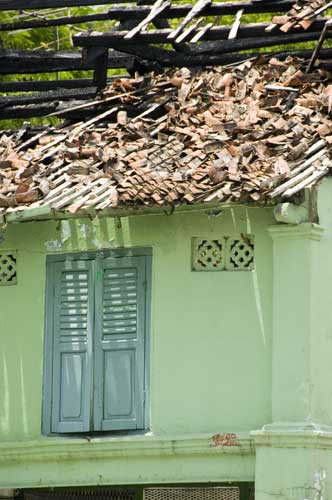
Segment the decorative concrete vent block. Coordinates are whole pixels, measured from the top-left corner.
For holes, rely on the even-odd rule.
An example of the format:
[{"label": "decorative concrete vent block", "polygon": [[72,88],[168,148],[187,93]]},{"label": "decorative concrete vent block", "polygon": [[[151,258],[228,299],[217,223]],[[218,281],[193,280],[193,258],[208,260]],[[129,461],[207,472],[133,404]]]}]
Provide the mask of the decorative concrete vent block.
[{"label": "decorative concrete vent block", "polygon": [[10,251],[12,252],[0,252],[0,286],[9,285],[13,285],[17,284],[17,256],[16,252]]},{"label": "decorative concrete vent block", "polygon": [[196,271],[203,271],[220,270],[224,269],[225,265],[225,255],[226,243],[224,238],[211,240],[196,238],[194,239],[193,258],[193,269]]},{"label": "decorative concrete vent block", "polygon": [[236,486],[229,486],[225,487],[170,487],[148,488],[144,488],[143,500],[240,500],[240,489]]},{"label": "decorative concrete vent block", "polygon": [[226,270],[252,270],[254,267],[254,245],[253,240],[248,236],[242,235],[239,237],[233,237],[227,238],[226,247]]},{"label": "decorative concrete vent block", "polygon": [[212,239],[194,238],[192,250],[192,269],[195,271],[218,271],[222,270],[233,271],[251,271],[254,267],[254,247],[253,238],[249,235],[241,235],[237,236],[227,236],[216,239]]}]

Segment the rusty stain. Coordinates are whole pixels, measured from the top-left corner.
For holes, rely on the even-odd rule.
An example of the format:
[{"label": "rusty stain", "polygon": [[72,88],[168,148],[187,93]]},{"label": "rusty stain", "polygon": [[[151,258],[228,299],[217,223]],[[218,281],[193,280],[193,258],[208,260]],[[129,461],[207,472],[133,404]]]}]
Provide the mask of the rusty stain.
[{"label": "rusty stain", "polygon": [[214,446],[226,446],[230,447],[239,446],[239,443],[237,442],[237,438],[236,434],[232,433],[227,433],[225,434],[216,434],[212,436],[213,447]]}]

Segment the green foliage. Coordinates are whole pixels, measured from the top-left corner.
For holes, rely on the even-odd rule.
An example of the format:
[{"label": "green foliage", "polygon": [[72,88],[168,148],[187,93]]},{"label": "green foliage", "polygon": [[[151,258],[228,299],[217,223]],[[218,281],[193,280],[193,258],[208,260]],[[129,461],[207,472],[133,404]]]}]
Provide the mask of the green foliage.
[{"label": "green foliage", "polygon": [[[5,49],[32,50],[40,49],[63,50],[73,50],[72,41],[72,35],[81,30],[91,29],[96,27],[91,23],[85,23],[76,26],[65,26],[19,30],[13,31],[1,32],[0,43],[0,47]],[[38,19],[42,16],[48,17],[57,17],[76,16],[96,13],[99,9],[88,7],[77,7],[58,10],[53,15],[51,9],[46,13],[37,11],[30,16],[16,12],[0,12],[0,23],[7,23]],[[92,76],[92,71],[73,71],[69,72],[50,72],[31,74],[20,74],[0,75],[0,81],[8,82],[11,81],[31,81],[64,79],[79,78],[87,78]],[[3,120],[1,123],[1,128],[15,128],[20,126],[23,120]],[[28,119],[34,125],[50,124],[53,120],[40,118]]]},{"label": "green foliage", "polygon": [[[2,48],[13,49],[29,49],[33,50],[40,49],[63,50],[73,49],[72,42],[72,35],[78,30],[84,30],[94,28],[92,23],[79,24],[79,28],[71,26],[64,26],[21,30],[5,32],[1,32],[1,39],[0,43]],[[31,75],[12,75],[0,76],[1,81],[11,81],[51,79],[59,78],[59,76],[64,79],[73,77],[73,72],[62,72],[61,75],[57,75],[53,73],[46,73]],[[60,17],[84,15],[98,12],[90,7],[75,7],[77,8],[63,9],[52,17]],[[0,12],[0,23],[16,22],[24,19],[19,15],[6,12]],[[75,71],[76,78],[89,76],[91,72]],[[25,16],[24,20],[28,19],[32,19],[37,16],[32,16],[29,18]],[[37,10],[38,19],[40,17]],[[47,17],[51,17],[48,13]]]}]

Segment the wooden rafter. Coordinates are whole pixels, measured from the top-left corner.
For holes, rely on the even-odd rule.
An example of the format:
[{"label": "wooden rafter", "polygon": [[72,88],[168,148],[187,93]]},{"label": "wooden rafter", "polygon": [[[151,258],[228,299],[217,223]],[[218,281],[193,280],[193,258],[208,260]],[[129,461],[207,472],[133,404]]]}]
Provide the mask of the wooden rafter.
[{"label": "wooden rafter", "polygon": [[[270,0],[265,2],[240,1],[236,2],[217,2],[208,4],[200,11],[200,15],[208,16],[235,15],[239,10],[243,10],[247,14],[286,12],[293,6],[293,0]],[[150,7],[145,5],[139,6],[125,6],[120,5],[111,7],[108,11],[110,19],[119,20],[125,16],[127,20],[132,19],[139,21],[144,20],[150,11]],[[192,4],[173,4],[163,12],[163,16],[172,19],[186,17],[193,8]]]},{"label": "wooden rafter", "polygon": [[[11,31],[67,25],[71,27],[85,23],[94,23],[94,29],[74,35],[73,40],[76,50],[63,51],[41,50],[0,50],[0,75],[46,73],[68,71],[93,71],[93,77],[68,80],[34,81],[0,82],[0,93],[21,92],[16,96],[0,96],[0,119],[9,116],[23,118],[55,113],[70,118],[76,117],[94,119],[94,110],[85,106],[77,108],[70,105],[71,101],[87,101],[108,84],[108,69],[127,69],[131,75],[138,71],[141,75],[152,70],[160,71],[164,68],[185,66],[190,67],[231,64],[252,57],[261,49],[318,40],[315,53],[284,49],[283,54],[305,54],[310,63],[306,63],[308,72],[324,55],[332,59],[330,52],[321,48],[324,38],[332,38],[332,30],[327,29],[326,6],[312,10],[298,8],[290,10],[296,0],[251,0],[227,1],[197,0],[192,3],[181,4],[174,0],[128,0],[124,6],[122,0],[28,0],[0,0],[0,11],[9,10],[14,11],[11,22],[0,24],[0,31]],[[65,16],[65,7],[107,5],[108,9],[103,12],[94,12],[80,16],[73,15]],[[250,23],[250,14],[271,13],[269,23]],[[102,31],[98,22],[111,21],[111,31]],[[223,16],[234,16],[229,25],[219,24]],[[143,110],[150,116],[151,109]],[[99,106],[101,112],[108,111]],[[326,67],[332,64],[326,61]]]},{"label": "wooden rafter", "polygon": [[[81,6],[106,5],[113,4],[118,4],[123,3],[123,0],[30,0],[27,7],[27,0],[0,0],[0,11],[9,10],[28,10],[26,9],[37,10],[41,9],[43,10],[51,8],[63,8]],[[133,3],[136,0],[126,0]]]},{"label": "wooden rafter", "polygon": [[157,0],[155,4],[152,6],[151,10],[147,16],[136,26],[126,33],[125,38],[130,39],[132,38],[142,30],[146,28],[150,23],[166,9],[171,5],[171,0]]},{"label": "wooden rafter", "polygon": [[[141,32],[135,36],[134,40],[130,41],[125,37],[126,31],[93,32],[89,33],[83,32],[74,36],[73,39],[74,45],[83,47],[94,46],[117,46],[118,43],[137,44],[169,44],[169,35],[172,31],[171,29],[155,30]],[[268,23],[256,23],[243,25],[238,27],[237,34],[237,38],[259,38],[262,46],[265,44],[266,30]],[[213,26],[209,25],[208,29],[202,28],[203,33],[200,38],[202,40],[216,41],[229,39],[232,30],[232,26]],[[305,33],[320,33],[325,24],[325,20],[321,19],[314,22],[310,28]],[[267,36],[276,37],[285,36],[277,31],[273,31]],[[193,37],[201,31],[201,29],[194,29]]]},{"label": "wooden rafter", "polygon": [[63,17],[53,18],[38,20],[32,20],[4,23],[0,23],[0,31],[10,31],[30,29],[35,29],[40,28],[61,26],[66,25],[71,25],[98,21],[102,21],[110,19],[108,12],[103,12],[105,13],[90,14],[78,16],[67,16]]},{"label": "wooden rafter", "polygon": [[[0,82],[0,92],[6,93],[17,92],[39,92],[55,90],[62,89],[83,89],[89,87],[93,87],[94,83],[92,79],[88,78],[72,78],[74,79],[58,80],[48,80],[22,81]],[[112,78],[108,79],[108,83],[111,83]]]},{"label": "wooden rafter", "polygon": [[[82,59],[81,53],[75,50],[69,51],[53,51],[37,50],[33,51],[27,50],[22,50],[0,49],[0,74],[4,75],[8,74],[23,73],[37,73],[65,71],[86,70],[94,69],[93,63],[85,63]],[[110,52],[108,62],[109,68],[124,68],[132,63],[133,58],[127,55],[116,52]]]},{"label": "wooden rafter", "polygon": [[40,93],[30,93],[19,95],[0,97],[0,108],[11,106],[37,104],[49,102],[76,100],[90,99],[95,97],[97,91],[97,87],[88,87],[90,88],[46,92]]},{"label": "wooden rafter", "polygon": [[176,39],[185,27],[196,17],[200,14],[201,14],[204,9],[211,4],[211,0],[197,0],[199,1],[195,4],[193,6],[184,19],[177,28],[176,28],[168,35],[168,39],[172,40]]}]

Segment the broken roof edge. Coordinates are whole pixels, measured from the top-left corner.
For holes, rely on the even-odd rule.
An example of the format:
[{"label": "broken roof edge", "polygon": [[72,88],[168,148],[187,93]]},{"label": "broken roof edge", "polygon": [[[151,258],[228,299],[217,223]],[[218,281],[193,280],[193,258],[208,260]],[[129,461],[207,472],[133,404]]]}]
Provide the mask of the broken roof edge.
[{"label": "broken roof edge", "polygon": [[260,204],[240,202],[206,202],[208,203],[188,204],[182,204],[177,207],[170,205],[159,207],[157,205],[148,207],[144,206],[131,207],[107,208],[103,210],[81,210],[73,214],[66,211],[62,211],[54,209],[47,205],[42,207],[30,208],[3,213],[0,212],[0,229],[4,229],[7,225],[12,223],[58,221],[64,220],[90,218],[89,219],[108,217],[114,218],[138,216],[144,216],[163,215],[168,216],[181,213],[207,212],[207,215],[214,216],[219,215],[219,210],[230,208],[263,209],[274,208],[277,203],[268,203]]}]

